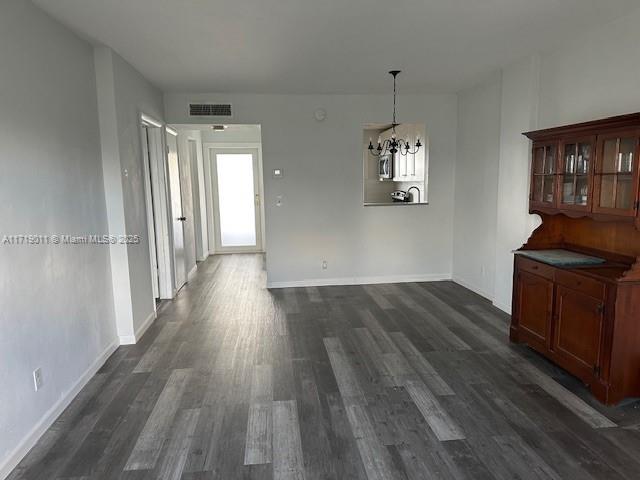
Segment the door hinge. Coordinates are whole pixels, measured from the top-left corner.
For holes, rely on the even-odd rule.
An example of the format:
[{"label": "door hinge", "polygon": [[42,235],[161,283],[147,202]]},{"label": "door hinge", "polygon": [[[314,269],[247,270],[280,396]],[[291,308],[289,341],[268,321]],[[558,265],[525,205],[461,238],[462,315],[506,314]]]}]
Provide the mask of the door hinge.
[{"label": "door hinge", "polygon": [[598,305],[596,309],[597,313],[601,315],[604,314],[605,309],[605,305],[601,303],[601,304]]},{"label": "door hinge", "polygon": [[594,365],[593,370],[594,375],[595,375],[599,376],[600,374],[601,369],[600,366],[596,365]]},{"label": "door hinge", "polygon": [[640,200],[636,200],[634,204],[635,211],[640,210]]}]

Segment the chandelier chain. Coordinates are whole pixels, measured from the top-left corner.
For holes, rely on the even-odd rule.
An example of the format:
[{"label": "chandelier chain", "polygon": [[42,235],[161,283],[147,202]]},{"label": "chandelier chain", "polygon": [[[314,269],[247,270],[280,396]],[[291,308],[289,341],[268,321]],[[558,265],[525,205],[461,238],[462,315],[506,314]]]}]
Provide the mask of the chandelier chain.
[{"label": "chandelier chain", "polygon": [[374,147],[372,139],[367,147],[371,155],[378,157],[390,153],[394,155],[398,154],[405,156],[410,154],[415,155],[419,150],[422,145],[419,138],[416,138],[413,151],[408,139],[398,138],[396,135],[396,126],[398,126],[396,114],[397,98],[397,88],[396,77],[402,71],[398,70],[392,70],[388,72],[393,76],[393,110],[392,137],[382,142],[378,139],[377,147]]}]

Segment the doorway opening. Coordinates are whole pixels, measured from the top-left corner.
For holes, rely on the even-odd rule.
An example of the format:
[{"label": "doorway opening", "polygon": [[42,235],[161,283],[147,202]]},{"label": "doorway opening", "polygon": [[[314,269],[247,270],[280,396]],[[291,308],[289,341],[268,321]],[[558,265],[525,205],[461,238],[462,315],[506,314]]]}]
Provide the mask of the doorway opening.
[{"label": "doorway opening", "polygon": [[[184,223],[186,260],[188,264],[192,255],[196,261],[202,261],[210,254],[239,253],[261,253],[265,251],[264,193],[262,155],[261,125],[242,125],[238,124],[218,125],[175,124],[171,126],[178,132],[178,163],[181,170],[183,207],[187,204],[191,204],[190,213],[183,214],[188,218]],[[187,233],[188,228],[192,228],[193,233]],[[188,183],[184,177],[189,177]]]},{"label": "doorway opening", "polygon": [[261,125],[227,125],[225,129],[213,128],[203,136],[204,157],[207,164],[206,186],[208,193],[210,236],[209,248],[217,253],[257,253],[266,251],[265,237],[264,192],[261,134]]},{"label": "doorway opening", "polygon": [[145,114],[141,114],[140,119],[141,147],[142,146],[145,196],[149,249],[151,282],[154,300],[156,307],[161,299],[172,299],[174,293],[171,266],[170,249],[170,238],[168,230],[168,210],[166,194],[165,155],[163,135],[164,131],[162,123]]}]

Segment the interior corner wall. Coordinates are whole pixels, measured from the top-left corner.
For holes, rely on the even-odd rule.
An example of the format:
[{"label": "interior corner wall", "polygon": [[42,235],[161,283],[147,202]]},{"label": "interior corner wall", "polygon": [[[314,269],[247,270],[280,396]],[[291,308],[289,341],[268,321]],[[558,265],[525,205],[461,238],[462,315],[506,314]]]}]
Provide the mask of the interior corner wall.
[{"label": "interior corner wall", "polygon": [[162,92],[150,83],[136,70],[118,55],[114,53],[113,58],[117,122],[125,213],[126,235],[140,235],[140,242],[127,244],[134,330],[137,339],[155,315],[155,309],[153,295],[147,222],[144,176],[140,129],[140,114],[144,113],[153,117],[160,122],[164,122],[164,108]]},{"label": "interior corner wall", "polygon": [[[126,232],[125,211],[121,173],[121,167],[113,69],[113,53],[108,47],[96,47],[94,53],[98,115],[99,121],[103,178],[108,225],[107,231],[113,235],[122,235]],[[131,339],[135,338],[135,330],[133,324],[133,316],[129,270],[128,250],[126,245],[118,242],[109,244],[111,272],[112,280],[111,284],[114,301],[116,328],[122,343],[133,343]]]},{"label": "interior corner wall", "polygon": [[[105,233],[108,227],[101,160],[96,84],[92,47],[25,0],[4,0],[0,4],[0,154],[2,169],[0,176],[0,240],[5,235],[76,235]],[[117,344],[108,247],[100,245],[40,244],[10,244],[0,242],[0,461],[0,478],[5,478],[114,350]],[[44,385],[35,392],[32,371],[40,366]]]},{"label": "interior corner wall", "polygon": [[[393,102],[390,95],[264,95],[171,93],[165,95],[165,108],[168,121],[173,124],[192,124],[197,120],[188,116],[188,103],[195,101],[214,101],[231,102],[234,111],[233,124],[261,124],[264,173],[268,282],[270,286],[438,279],[451,277],[454,162],[456,157],[456,133],[457,101],[455,95],[399,95],[398,114],[403,122],[425,123],[430,142],[429,189],[429,205],[405,207],[363,207],[362,127],[364,123],[389,121]],[[314,110],[324,108],[328,113],[324,122],[315,121]],[[275,167],[284,169],[284,178],[274,179],[270,173]],[[328,261],[328,269],[322,270],[322,260]],[[282,196],[282,206],[277,206],[277,196]]]},{"label": "interior corner wall", "polygon": [[152,85],[136,70],[108,47],[96,47],[95,54],[103,164],[110,234],[120,236],[139,236],[139,243],[116,244],[111,246],[111,260],[118,329],[118,333],[122,344],[135,343],[155,316],[155,310],[152,290],[150,258],[145,200],[144,172],[140,130],[140,114],[144,113],[163,123],[164,116],[162,93]]},{"label": "interior corner wall", "polygon": [[453,280],[475,291],[488,298],[493,298],[495,270],[498,176],[500,152],[499,143],[500,136],[501,96],[501,76],[498,72],[481,84],[458,94],[457,156],[455,170],[454,231],[453,242]]}]

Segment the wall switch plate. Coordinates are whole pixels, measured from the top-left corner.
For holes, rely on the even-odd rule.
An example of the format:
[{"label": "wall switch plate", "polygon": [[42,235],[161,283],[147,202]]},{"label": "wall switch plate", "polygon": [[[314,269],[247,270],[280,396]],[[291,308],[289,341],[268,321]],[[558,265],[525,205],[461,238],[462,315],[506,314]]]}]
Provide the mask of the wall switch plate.
[{"label": "wall switch plate", "polygon": [[323,270],[327,270],[328,266],[328,262],[325,260],[323,260],[322,264],[322,268]]},{"label": "wall switch plate", "polygon": [[283,199],[282,195],[278,195],[276,198],[276,206],[278,207],[282,206],[282,199]]},{"label": "wall switch plate", "polygon": [[284,174],[284,170],[281,168],[276,168],[274,169],[272,174],[274,179],[276,179],[283,178]]},{"label": "wall switch plate", "polygon": [[43,382],[42,372],[41,368],[38,368],[33,371],[33,378],[35,391],[37,391],[42,388]]}]

